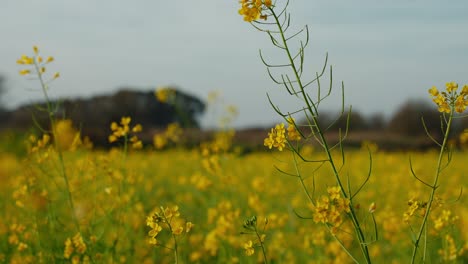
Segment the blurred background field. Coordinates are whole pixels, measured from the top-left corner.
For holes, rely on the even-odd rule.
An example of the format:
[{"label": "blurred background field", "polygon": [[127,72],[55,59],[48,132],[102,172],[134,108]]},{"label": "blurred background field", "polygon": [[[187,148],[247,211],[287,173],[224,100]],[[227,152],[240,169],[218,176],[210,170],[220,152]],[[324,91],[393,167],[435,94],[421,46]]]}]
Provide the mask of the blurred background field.
[{"label": "blurred background field", "polygon": [[[231,151],[218,155],[218,167],[208,169],[201,150],[177,148],[163,151],[144,150],[130,152],[125,158],[119,149],[94,151],[79,149],[65,153],[65,164],[69,173],[72,194],[86,249],[83,253],[74,252],[75,260],[86,261],[90,259],[97,263],[119,262],[124,263],[174,263],[172,252],[147,244],[148,228],[145,224],[146,216],[156,207],[178,205],[183,217],[194,224],[193,230],[180,240],[180,263],[255,263],[262,258],[257,251],[253,257],[247,257],[242,246],[251,237],[240,234],[244,221],[255,214],[261,223],[267,218],[265,245],[270,263],[349,263],[349,259],[322,226],[313,222],[311,208],[297,178],[281,174],[272,165],[286,171],[293,171],[289,153],[256,152],[241,154]],[[7,263],[38,263],[52,258],[59,262],[64,261],[65,240],[75,235],[62,178],[59,174],[54,154],[44,158],[41,153],[27,157],[18,150],[0,154],[0,218],[0,261]],[[422,179],[430,179],[435,168],[436,152],[390,152],[380,151],[373,145],[372,150],[373,167],[370,182],[357,197],[360,217],[366,220],[364,229],[373,234],[368,209],[373,201],[376,205],[375,216],[380,230],[378,239],[369,247],[377,263],[399,263],[410,254],[409,224],[402,220],[410,199],[423,199],[427,190],[411,176],[407,160],[411,157],[414,170]],[[465,195],[460,197],[460,192],[468,187],[466,172],[466,152],[456,151],[453,156],[452,166],[443,173],[440,184],[441,208],[436,208],[429,223],[430,247],[439,249],[429,252],[433,259],[443,261],[450,247],[444,239],[444,234],[451,234],[457,243],[458,263],[466,262],[466,221],[468,212]],[[367,150],[356,149],[347,153],[344,174],[352,178],[351,188],[355,190],[369,172],[369,154]],[[300,163],[307,186],[316,185],[315,199],[323,195],[326,188],[334,185],[332,174],[327,168],[317,169],[315,165]],[[339,234],[354,251],[352,229],[344,223]],[[437,230],[434,224],[444,211],[451,211],[450,223]],[[318,158],[321,154],[309,146],[303,149],[305,156]],[[157,237],[164,244],[172,244],[166,233]]]}]

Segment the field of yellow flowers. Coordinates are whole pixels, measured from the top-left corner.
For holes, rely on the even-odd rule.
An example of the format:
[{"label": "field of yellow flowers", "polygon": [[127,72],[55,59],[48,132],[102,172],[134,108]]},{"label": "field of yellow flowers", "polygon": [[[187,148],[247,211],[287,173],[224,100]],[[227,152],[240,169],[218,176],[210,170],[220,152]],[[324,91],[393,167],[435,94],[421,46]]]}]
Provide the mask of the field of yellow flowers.
[{"label": "field of yellow flowers", "polygon": [[[120,147],[109,151],[94,151],[81,148],[65,151],[62,158],[67,169],[70,192],[66,191],[66,184],[61,176],[57,153],[44,147],[22,158],[8,152],[0,154],[0,218],[0,263],[175,263],[255,263],[263,260],[262,247],[269,263],[349,263],[353,262],[323,225],[314,220],[314,210],[307,201],[307,194],[316,199],[333,192],[334,181],[330,170],[309,164],[298,162],[303,172],[305,186],[315,186],[316,193],[305,194],[298,178],[278,172],[295,170],[295,165],[290,161],[290,154],[282,152],[269,152],[240,155],[230,152],[208,157],[205,150],[174,149],[165,151],[145,150],[124,152]],[[398,263],[409,258],[411,246],[410,230],[413,219],[421,216],[422,207],[413,206],[423,199],[424,186],[415,182],[408,165],[410,156],[414,172],[423,177],[430,176],[435,166],[436,152],[412,153],[387,153],[373,149],[372,154],[372,177],[357,198],[356,210],[371,241],[370,251],[376,263]],[[466,244],[468,231],[466,222],[468,211],[465,199],[459,199],[461,190],[468,187],[466,175],[466,152],[454,152],[451,166],[443,172],[437,203],[427,229],[429,246],[434,249],[428,252],[436,262],[454,261],[460,263],[467,261]],[[369,169],[369,152],[356,150],[348,153],[343,171],[355,184],[365,180]],[[345,219],[335,232],[354,251],[352,229]],[[257,232],[261,237],[261,248],[250,225],[253,215]],[[311,146],[302,150],[307,156],[321,156]],[[373,232],[374,226],[371,215],[375,216],[378,233]],[[69,205],[69,197],[73,203],[73,213]]]},{"label": "field of yellow flowers", "polygon": [[[177,145],[183,135],[180,124],[170,124],[164,132],[154,135],[153,146],[145,146],[138,135],[145,129],[127,116],[108,124],[108,141],[115,147],[109,150],[93,150],[91,142],[76,130],[70,120],[60,120],[56,114],[57,105],[49,99],[49,84],[61,76],[57,72],[49,77],[45,68],[55,60],[51,56],[43,58],[37,46],[33,46],[34,56],[23,55],[16,61],[22,68],[19,74],[34,77],[43,92],[46,106],[40,109],[49,116],[48,127],[37,127],[38,133],[29,135],[0,153],[0,263],[403,263],[468,263],[468,230],[466,223],[468,212],[464,191],[468,187],[466,153],[461,146],[467,142],[467,129],[459,139],[459,146],[451,136],[452,120],[462,117],[468,106],[468,85],[460,86],[454,82],[447,82],[445,91],[432,87],[428,91],[441,114],[442,140],[433,138],[435,149],[424,152],[385,152],[370,142],[364,142],[362,150],[343,148],[347,130],[340,133],[338,143],[333,146],[326,138],[327,127],[319,122],[319,106],[331,92],[331,67],[329,92],[321,93],[320,81],[327,67],[325,60],[323,71],[310,80],[303,76],[304,51],[309,39],[307,26],[292,35],[288,32],[290,16],[287,10],[289,2],[262,0],[241,0],[239,14],[257,29],[267,34],[274,45],[287,55],[285,64],[271,65],[260,55],[272,80],[291,96],[296,97],[304,104],[297,109],[283,112],[268,98],[274,110],[286,123],[276,124],[265,137],[263,144],[271,151],[244,153],[231,144],[235,133],[223,125],[211,139],[190,150]],[[156,89],[155,94],[157,100],[177,107],[176,92],[170,89]],[[16,136],[3,135],[0,140],[1,149]],[[302,36],[303,40],[295,52],[289,44]],[[296,113],[306,120],[306,125],[295,122]],[[286,72],[276,76],[269,68],[277,68]]]}]

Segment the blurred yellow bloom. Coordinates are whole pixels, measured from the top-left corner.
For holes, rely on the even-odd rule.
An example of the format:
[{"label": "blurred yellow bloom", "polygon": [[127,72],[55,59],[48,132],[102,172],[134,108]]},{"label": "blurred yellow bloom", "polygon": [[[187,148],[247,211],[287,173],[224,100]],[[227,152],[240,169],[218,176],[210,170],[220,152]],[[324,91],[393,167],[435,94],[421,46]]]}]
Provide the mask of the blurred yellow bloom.
[{"label": "blurred yellow bloom", "polygon": [[244,243],[244,246],[243,246],[245,250],[246,255],[249,256],[253,255],[255,251],[253,247],[253,243],[250,239],[247,243]]},{"label": "blurred yellow bloom", "polygon": [[184,228],[183,226],[179,226],[175,228],[172,230],[172,232],[174,235],[178,235],[182,234],[182,233],[184,229]]},{"label": "blurred yellow bloom", "polygon": [[121,125],[122,125],[124,126],[129,125],[130,121],[131,123],[131,118],[129,117],[122,117],[121,119],[121,123],[120,121]]},{"label": "blurred yellow bloom", "polygon": [[171,88],[163,87],[157,87],[155,91],[156,100],[162,103],[167,103],[171,97],[172,98],[175,94],[175,90]]},{"label": "blurred yellow bloom", "polygon": [[132,129],[132,132],[135,133],[141,132],[142,130],[142,126],[139,124],[135,125]]},{"label": "blurred yellow bloom", "polygon": [[19,73],[21,75],[26,75],[30,74],[30,70],[26,69],[22,69],[24,70],[20,70]]},{"label": "blurred yellow bloom", "polygon": [[429,88],[429,93],[433,96],[438,96],[439,94],[439,92],[435,86],[433,86],[430,90]]},{"label": "blurred yellow bloom", "polygon": [[39,50],[37,46],[33,46],[33,50],[36,56],[37,54],[38,56]]},{"label": "blurred yellow bloom", "polygon": [[194,225],[192,222],[186,222],[186,228],[185,229],[187,233],[190,232]]},{"label": "blurred yellow bloom", "polygon": [[153,144],[156,149],[161,149],[165,147],[167,143],[166,137],[164,135],[160,135],[158,134],[153,136]]},{"label": "blurred yellow bloom", "polygon": [[454,82],[448,82],[450,83],[446,83],[446,89],[449,93],[453,91],[456,91],[458,88],[458,84]]},{"label": "blurred yellow bloom", "polygon": [[32,65],[34,62],[33,58],[29,57],[25,55],[22,55],[20,59],[17,60],[17,64],[26,65]]}]

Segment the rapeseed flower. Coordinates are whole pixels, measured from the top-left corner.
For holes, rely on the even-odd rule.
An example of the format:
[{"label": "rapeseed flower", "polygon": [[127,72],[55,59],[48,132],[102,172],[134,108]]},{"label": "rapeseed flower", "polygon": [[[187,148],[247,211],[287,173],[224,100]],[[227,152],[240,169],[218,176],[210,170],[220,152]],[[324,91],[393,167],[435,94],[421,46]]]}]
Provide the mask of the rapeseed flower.
[{"label": "rapeseed flower", "polygon": [[248,242],[244,243],[244,247],[246,255],[249,256],[253,255],[255,251],[253,245],[253,243],[250,239]]},{"label": "rapeseed flower", "polygon": [[[142,131],[142,126],[139,124],[135,125],[134,127],[130,129],[131,118],[129,117],[122,117],[119,125],[116,122],[112,122],[110,126],[112,133],[112,134],[108,136],[108,141],[111,143],[115,142],[119,140],[122,136],[125,140],[126,143],[128,139],[133,149],[141,149],[143,146],[142,141],[138,139],[138,137],[134,134]],[[131,132],[133,135],[129,136]]]},{"label": "rapeseed flower", "polygon": [[315,223],[326,223],[332,225],[332,232],[336,232],[337,228],[343,223],[343,219],[342,215],[350,212],[350,203],[349,199],[341,197],[341,189],[339,186],[327,187],[328,196],[322,195],[316,202],[314,206],[314,210],[313,219]]},{"label": "rapeseed flower", "polygon": [[453,111],[459,113],[463,113],[468,106],[468,86],[465,84],[459,94],[457,91],[459,86],[456,82],[447,82],[446,85],[446,91],[439,92],[437,88],[434,86],[428,90],[429,93],[432,97],[433,102],[438,106],[438,111],[444,113],[450,113]]},{"label": "rapeseed flower", "polygon": [[241,8],[239,9],[238,13],[244,17],[244,21],[249,22],[251,22],[260,19],[266,20],[268,16],[267,12],[266,11],[270,8],[272,7],[272,1],[270,0],[240,0],[239,3],[241,4]]},{"label": "rapeseed flower", "polygon": [[[16,60],[16,63],[20,65],[29,66],[29,68],[19,70],[19,74],[24,76],[29,75],[33,73],[35,73],[42,78],[44,77],[42,77],[46,72],[46,64],[50,63],[55,60],[52,56],[46,57],[48,58],[44,61],[43,57],[39,55],[39,49],[37,46],[33,46],[33,51],[34,55],[32,56],[31,57],[23,54],[20,58]],[[57,71],[53,76],[52,79],[57,79],[60,75]]]},{"label": "rapeseed flower", "polygon": [[288,133],[288,139],[292,141],[298,141],[302,138],[299,132],[297,131],[294,118],[289,118],[287,119],[288,125],[287,131]]},{"label": "rapeseed flower", "polygon": [[284,125],[283,123],[276,125],[274,129],[273,127],[269,133],[268,132],[268,137],[264,139],[264,145],[271,149],[274,147],[281,151],[285,148],[286,142],[285,130]]},{"label": "rapeseed flower", "polygon": [[155,96],[158,102],[165,103],[169,102],[175,97],[176,93],[175,89],[166,87],[157,87],[155,91]]}]

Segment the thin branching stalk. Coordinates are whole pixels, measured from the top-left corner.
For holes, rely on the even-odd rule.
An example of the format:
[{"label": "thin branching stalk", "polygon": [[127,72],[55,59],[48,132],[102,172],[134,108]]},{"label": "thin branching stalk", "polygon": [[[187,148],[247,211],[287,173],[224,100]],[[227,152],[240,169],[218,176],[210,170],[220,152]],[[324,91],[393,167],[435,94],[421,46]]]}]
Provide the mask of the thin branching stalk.
[{"label": "thin branching stalk", "polygon": [[[336,165],[332,156],[331,150],[325,137],[322,129],[318,121],[318,110],[316,105],[308,96],[303,85],[299,70],[296,66],[288,44],[288,38],[286,38],[284,30],[273,8],[269,8],[270,11],[276,22],[278,28],[278,32],[281,37],[283,47],[289,60],[289,64],[295,76],[296,82],[307,108],[311,115],[312,120],[315,125],[315,131],[318,135],[320,141],[327,156],[327,160],[335,177],[336,181],[340,188],[344,198],[348,198],[348,194],[346,192],[342,182]],[[350,211],[349,215],[352,221],[359,243],[360,248],[367,263],[371,263],[371,261],[366,240],[356,213],[354,209],[352,200],[350,198]],[[319,102],[320,98],[318,98]]]},{"label": "thin branching stalk", "polygon": [[75,227],[77,232],[81,233],[79,224],[78,220],[76,216],[76,212],[74,203],[71,191],[68,177],[64,162],[63,153],[60,143],[58,139],[58,135],[56,125],[56,120],[50,99],[47,91],[48,87],[43,78],[38,64],[34,59],[34,66],[37,73],[38,77],[43,93],[46,103],[48,116],[51,127],[55,145],[56,150],[58,155],[60,166],[60,171],[65,183],[68,200],[70,208],[72,212],[72,216]]},{"label": "thin branching stalk", "polygon": [[262,248],[262,253],[264,261],[265,264],[267,264],[267,259],[266,250],[264,246],[263,241],[260,234],[259,233],[257,229],[257,228],[256,224],[254,227],[255,233],[260,244],[261,250]]},{"label": "thin branching stalk", "polygon": [[[448,118],[446,128],[444,132],[444,138],[440,148],[436,169],[432,186],[430,186],[431,190],[425,213],[422,222],[416,235],[413,247],[413,251],[411,261],[411,263],[415,263],[422,236],[426,229],[428,219],[431,212],[432,206],[438,186],[440,175],[443,168],[442,161],[445,153],[450,150],[447,149],[448,139],[452,124],[453,116],[453,109]],[[427,240],[424,240],[424,250],[426,247]]]}]

